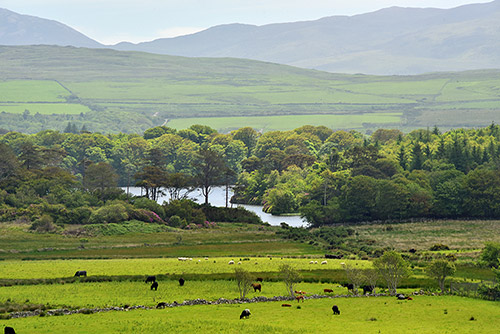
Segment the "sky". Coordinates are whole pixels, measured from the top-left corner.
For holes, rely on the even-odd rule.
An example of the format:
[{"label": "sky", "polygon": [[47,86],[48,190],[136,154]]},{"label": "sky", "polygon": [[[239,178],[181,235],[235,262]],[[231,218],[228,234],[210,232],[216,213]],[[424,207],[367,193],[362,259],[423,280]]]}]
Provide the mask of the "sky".
[{"label": "sky", "polygon": [[392,6],[407,7],[415,7],[452,8],[466,4],[491,2],[493,0],[0,0],[0,7],[19,13],[58,21],[65,24],[99,42],[109,45],[124,41],[136,43],[161,38],[180,36],[203,30],[216,25],[235,23],[262,25],[274,23],[314,20],[328,16],[361,14]]}]

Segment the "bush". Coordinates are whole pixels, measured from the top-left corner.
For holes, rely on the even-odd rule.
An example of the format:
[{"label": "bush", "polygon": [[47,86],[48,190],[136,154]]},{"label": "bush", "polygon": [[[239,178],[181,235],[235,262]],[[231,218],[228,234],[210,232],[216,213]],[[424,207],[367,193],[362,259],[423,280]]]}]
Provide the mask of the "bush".
[{"label": "bush", "polygon": [[186,221],[187,224],[201,224],[208,219],[205,215],[199,205],[191,200],[184,199],[182,200],[174,200],[167,204],[163,205],[165,212],[166,217],[177,216]]},{"label": "bush", "polygon": [[500,248],[500,243],[489,242],[485,244],[485,247],[481,253],[480,260],[481,263],[489,267],[499,268]]},{"label": "bush", "polygon": [[96,210],[92,213],[90,217],[89,222],[93,224],[106,223],[117,223],[122,222],[128,219],[127,210],[124,205],[116,203],[118,204],[113,204],[104,206]]},{"label": "bush", "polygon": [[135,208],[144,209],[154,212],[163,219],[165,219],[165,211],[163,207],[155,201],[149,199],[144,197],[138,197],[133,199],[133,204]]},{"label": "bush", "polygon": [[253,212],[249,211],[242,207],[231,208],[208,206],[203,205],[201,208],[207,219],[207,220],[221,222],[237,222],[255,224],[262,224],[262,220]]},{"label": "bush", "polygon": [[179,216],[175,215],[173,217],[172,215],[168,221],[169,226],[176,227],[181,227],[185,225],[186,225],[185,220],[182,220]]},{"label": "bush", "polygon": [[30,229],[39,233],[52,233],[56,231],[58,226],[54,225],[53,220],[50,216],[45,214],[37,220],[31,225]]}]

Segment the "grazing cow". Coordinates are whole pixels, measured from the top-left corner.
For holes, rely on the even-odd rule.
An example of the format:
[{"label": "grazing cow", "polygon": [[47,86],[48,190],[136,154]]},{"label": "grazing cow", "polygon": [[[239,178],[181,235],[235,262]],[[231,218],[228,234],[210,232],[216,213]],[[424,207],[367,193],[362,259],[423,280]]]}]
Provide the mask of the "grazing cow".
[{"label": "grazing cow", "polygon": [[299,296],[295,296],[295,298],[299,303],[300,301],[301,299],[303,303],[304,301],[304,296],[302,295],[297,295]]},{"label": "grazing cow", "polygon": [[162,302],[158,303],[156,307],[157,309],[164,308],[168,305],[167,304],[166,302]]},{"label": "grazing cow", "polygon": [[245,309],[245,311],[244,309],[240,315],[240,319],[246,318],[250,318],[249,317],[251,314],[249,309]]},{"label": "grazing cow", "polygon": [[332,310],[334,315],[340,315],[340,311],[337,305],[333,305]]},{"label": "grazing cow", "polygon": [[285,307],[292,307],[292,305],[290,304],[283,304],[280,306]]},{"label": "grazing cow", "polygon": [[322,261],[321,263],[322,265],[326,265],[327,263],[326,259],[325,261]]},{"label": "grazing cow", "polygon": [[7,326],[4,329],[4,334],[16,334],[15,330],[11,327]]},{"label": "grazing cow", "polygon": [[345,287],[349,290],[347,291],[352,291],[354,287],[355,286],[351,283],[350,283],[343,284],[343,287]]},{"label": "grazing cow", "polygon": [[263,278],[259,277],[257,277],[256,280],[258,282],[263,282]]},{"label": "grazing cow", "polygon": [[145,283],[151,283],[156,281],[156,277],[154,276],[147,276],[146,281],[145,279]]},{"label": "grazing cow", "polygon": [[228,263],[229,265],[233,265],[235,262],[232,260],[231,259]]},{"label": "grazing cow", "polygon": [[253,289],[254,287],[254,291],[255,293],[258,289],[259,292],[261,292],[261,284],[257,283],[252,283],[251,285]]},{"label": "grazing cow", "polygon": [[152,290],[154,289],[156,292],[158,287],[158,282],[154,281],[156,282],[153,282],[150,288]]},{"label": "grazing cow", "polygon": [[87,272],[82,270],[83,271],[77,271],[74,276],[77,277],[83,276],[85,277],[87,276]]},{"label": "grazing cow", "polygon": [[363,295],[366,295],[368,293],[373,293],[374,288],[372,287],[374,286],[370,286],[366,285],[364,286],[362,286],[363,291]]},{"label": "grazing cow", "polygon": [[184,285],[185,281],[182,277],[180,278],[179,278],[178,282],[179,280],[179,285],[182,286]]},{"label": "grazing cow", "polygon": [[324,289],[324,293],[333,293],[333,290],[331,289]]},{"label": "grazing cow", "polygon": [[343,255],[326,254],[325,254],[325,258],[330,259],[342,259]]}]

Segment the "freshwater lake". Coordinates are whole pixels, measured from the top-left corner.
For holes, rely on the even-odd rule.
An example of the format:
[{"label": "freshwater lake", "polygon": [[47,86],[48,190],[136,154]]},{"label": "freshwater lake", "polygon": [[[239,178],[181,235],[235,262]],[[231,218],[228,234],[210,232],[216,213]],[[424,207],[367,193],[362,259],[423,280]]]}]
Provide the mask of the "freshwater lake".
[{"label": "freshwater lake", "polygon": [[[307,226],[307,223],[299,216],[277,216],[266,213],[262,211],[263,206],[254,205],[234,204],[228,203],[229,207],[236,207],[240,206],[257,214],[262,220],[262,221],[274,226],[278,226],[283,222],[293,227]],[[214,187],[209,195],[209,202],[212,206],[225,207],[226,196],[225,187]],[[204,198],[200,190],[196,190],[189,194],[188,198],[200,203],[204,203]],[[129,193],[136,196],[141,195],[141,187],[129,187]],[[158,198],[157,202],[161,204],[165,201],[169,201],[169,195]],[[233,194],[231,188],[229,191],[229,198],[231,198]],[[121,188],[125,191],[126,191],[126,188]]]}]

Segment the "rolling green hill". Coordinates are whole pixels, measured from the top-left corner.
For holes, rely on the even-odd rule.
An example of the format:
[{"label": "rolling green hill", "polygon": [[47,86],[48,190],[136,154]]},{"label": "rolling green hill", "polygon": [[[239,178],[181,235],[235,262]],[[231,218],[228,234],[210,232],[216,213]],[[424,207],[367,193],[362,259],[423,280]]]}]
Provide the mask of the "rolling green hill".
[{"label": "rolling green hill", "polygon": [[[294,128],[311,123],[327,124],[333,128],[350,128],[365,131],[380,127],[397,127],[404,130],[435,125],[443,128],[483,126],[500,120],[500,70],[441,73],[416,76],[377,76],[334,74],[256,61],[226,58],[188,58],[108,50],[50,46],[0,46],[0,128],[26,132],[36,132],[48,128],[63,130],[69,122],[93,131],[110,132],[139,132],[156,125],[184,126],[195,123],[205,123],[207,117],[218,117],[209,123],[216,129],[226,131],[251,124],[256,128],[266,130]],[[274,116],[291,116],[304,115],[312,117],[290,117],[285,121]]]}]

